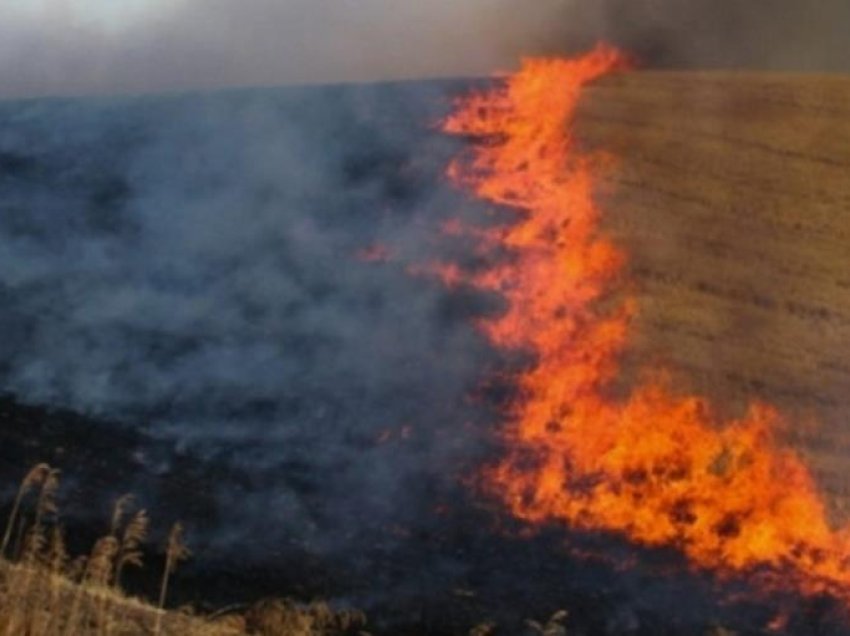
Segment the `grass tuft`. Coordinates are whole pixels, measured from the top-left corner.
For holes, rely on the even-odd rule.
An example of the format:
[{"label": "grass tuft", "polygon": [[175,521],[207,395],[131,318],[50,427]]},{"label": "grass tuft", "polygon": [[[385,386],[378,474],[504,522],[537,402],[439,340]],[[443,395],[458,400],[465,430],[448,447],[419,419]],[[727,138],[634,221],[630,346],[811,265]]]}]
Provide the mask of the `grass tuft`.
[{"label": "grass tuft", "polygon": [[[267,600],[256,604],[241,614],[219,613],[207,617],[194,615],[190,608],[170,611],[165,608],[170,578],[179,564],[190,557],[182,524],[176,522],[169,533],[165,547],[165,562],[156,606],[145,600],[127,596],[121,585],[122,573],[127,566],[143,567],[143,546],[148,538],[149,518],[145,509],[136,508],[134,498],[126,494],[115,502],[108,533],[96,541],[88,555],[72,558],[67,549],[64,532],[58,522],[57,496],[60,472],[46,464],[39,464],[30,470],[21,482],[12,505],[0,546],[0,636],[260,636],[341,636],[364,634],[365,616],[357,611],[335,611],[325,603],[302,604],[289,600]],[[17,532],[21,539],[18,550],[13,549],[13,535]]]}]

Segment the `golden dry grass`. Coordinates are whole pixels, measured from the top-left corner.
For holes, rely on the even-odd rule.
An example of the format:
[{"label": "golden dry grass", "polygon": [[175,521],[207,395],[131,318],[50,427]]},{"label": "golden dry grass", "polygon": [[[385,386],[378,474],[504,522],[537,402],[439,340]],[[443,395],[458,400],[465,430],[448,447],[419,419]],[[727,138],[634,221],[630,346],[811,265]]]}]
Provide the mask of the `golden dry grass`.
[{"label": "golden dry grass", "polygon": [[288,600],[270,600],[259,602],[243,613],[234,613],[215,618],[194,615],[188,610],[162,611],[144,600],[128,597],[113,587],[87,583],[81,584],[43,568],[1,562],[0,567],[0,634],[7,636],[146,636],[158,634],[162,636],[241,636],[249,634],[260,636],[338,636],[345,634],[366,634],[359,629],[365,624],[365,617],[359,612],[334,610],[324,603],[299,604]]},{"label": "golden dry grass", "polygon": [[340,636],[359,633],[366,620],[361,612],[348,610],[336,611],[323,602],[304,604],[282,599],[260,601],[241,613],[223,613],[219,616],[195,616],[189,610],[165,611],[169,579],[180,563],[189,557],[181,524],[172,525],[165,548],[165,562],[156,606],[146,601],[126,596],[120,585],[122,572],[127,566],[143,567],[143,545],[147,539],[148,519],[146,510],[134,509],[132,497],[121,497],[115,502],[109,534],[96,541],[89,554],[72,560],[67,552],[61,527],[57,525],[58,511],[55,499],[59,483],[59,471],[41,463],[29,471],[20,484],[7,520],[0,552],[0,636],[239,636],[245,634],[264,636]]},{"label": "golden dry grass", "polygon": [[158,617],[162,616],[161,635],[211,636],[236,636],[244,633],[239,624],[216,623],[179,612],[160,612],[153,606],[140,600],[126,597],[119,591],[111,587],[89,583],[82,584],[73,582],[63,575],[52,573],[48,568],[3,562],[0,566],[0,634],[11,636],[23,635],[34,636],[84,636],[93,635],[130,636],[154,634]]},{"label": "golden dry grass", "polygon": [[600,184],[605,227],[628,252],[640,305],[630,363],[671,365],[683,386],[712,397],[729,412],[739,411],[748,398],[761,398],[779,406],[792,418],[792,438],[806,457],[840,513],[848,510],[850,424],[850,226],[850,77],[769,74],[641,72],[608,78],[587,90],[576,122],[577,135],[583,146],[612,153],[618,161]]}]

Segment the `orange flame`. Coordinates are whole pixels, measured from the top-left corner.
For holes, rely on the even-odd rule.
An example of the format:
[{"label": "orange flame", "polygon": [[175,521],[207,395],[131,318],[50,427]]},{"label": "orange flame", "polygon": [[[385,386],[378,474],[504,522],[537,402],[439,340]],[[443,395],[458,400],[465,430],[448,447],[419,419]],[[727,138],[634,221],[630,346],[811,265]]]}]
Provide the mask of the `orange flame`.
[{"label": "orange flame", "polygon": [[611,383],[617,377],[636,302],[619,288],[624,255],[597,230],[599,212],[592,195],[596,160],[575,150],[569,128],[583,85],[624,65],[620,53],[602,45],[580,60],[532,59],[494,89],[463,98],[442,127],[448,133],[474,137],[478,144],[448,167],[449,178],[478,197],[516,211],[516,222],[489,232],[488,239],[511,251],[511,257],[482,273],[467,273],[467,283],[502,294],[509,304],[505,314],[481,324],[485,334],[498,347],[527,349],[536,361],[516,377],[520,396],[509,409],[505,438],[508,455],[484,474],[487,488],[499,496],[515,516],[532,524],[562,522],[574,528],[615,531],[644,546],[675,546],[696,566],[728,574],[768,567],[786,572],[786,583],[806,594],[828,592],[850,602],[850,532],[832,530],[812,476],[798,455],[778,440],[779,414],[769,406],[756,404],[738,421],[718,422],[705,398],[676,396],[665,379],[643,381],[624,399],[609,398]]}]

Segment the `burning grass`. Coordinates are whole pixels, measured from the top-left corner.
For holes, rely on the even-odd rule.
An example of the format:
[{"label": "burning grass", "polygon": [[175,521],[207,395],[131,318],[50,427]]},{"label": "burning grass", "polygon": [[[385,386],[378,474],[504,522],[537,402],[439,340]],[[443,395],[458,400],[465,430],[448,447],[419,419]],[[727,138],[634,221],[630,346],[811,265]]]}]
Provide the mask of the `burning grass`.
[{"label": "burning grass", "polygon": [[624,276],[626,257],[599,228],[601,212],[593,196],[595,182],[611,160],[577,151],[571,128],[580,94],[586,84],[622,66],[618,52],[603,47],[577,60],[529,60],[499,88],[465,98],[445,123],[445,132],[481,140],[449,168],[448,177],[482,200],[515,211],[517,220],[484,234],[481,247],[511,252],[511,261],[496,258],[488,270],[467,275],[468,284],[503,296],[509,305],[505,314],[481,323],[482,330],[496,347],[529,351],[535,361],[516,375],[519,398],[506,410],[505,457],[483,475],[484,488],[503,501],[512,514],[535,527],[556,521],[574,528],[618,532],[638,545],[674,548],[686,556],[695,569],[709,570],[721,576],[742,575],[765,568],[776,573],[775,581],[762,581],[753,587],[795,590],[805,595],[831,594],[850,606],[850,528],[835,530],[829,523],[825,502],[810,470],[797,452],[783,444],[784,417],[772,406],[755,401],[741,417],[723,420],[708,399],[675,389],[664,373],[647,373],[621,398],[613,398],[611,389],[622,376],[621,360],[632,336],[631,326],[639,309]]}]

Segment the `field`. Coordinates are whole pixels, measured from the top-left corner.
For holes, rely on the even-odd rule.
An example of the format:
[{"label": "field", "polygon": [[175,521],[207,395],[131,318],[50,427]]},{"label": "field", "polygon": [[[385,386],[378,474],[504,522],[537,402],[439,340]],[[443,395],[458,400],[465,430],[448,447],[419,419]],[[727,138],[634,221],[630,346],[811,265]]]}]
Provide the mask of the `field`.
[{"label": "field", "polygon": [[575,128],[583,144],[616,157],[601,186],[605,228],[627,252],[640,307],[630,359],[642,366],[659,364],[674,368],[680,387],[709,396],[723,414],[739,414],[751,398],[764,400],[777,406],[788,415],[789,437],[808,460],[831,500],[837,518],[847,517],[849,430],[846,415],[850,409],[850,257],[847,247],[850,232],[850,79],[839,76],[798,76],[777,74],[640,72],[607,78],[587,91]]},{"label": "field", "polygon": [[[693,576],[675,550],[645,551],[616,536],[574,534],[558,525],[533,536],[462,480],[492,457],[500,422],[496,407],[511,388],[485,386],[488,372],[507,364],[470,326],[493,303],[409,272],[466,248],[439,231],[447,222],[483,211],[440,176],[460,144],[437,133],[433,126],[467,81],[372,86],[283,89],[122,101],[9,103],[0,109],[0,184],[0,238],[16,248],[0,254],[7,393],[0,394],[0,472],[5,520],[21,473],[44,460],[70,477],[59,497],[72,555],[89,554],[117,495],[133,491],[154,519],[142,573],[129,572],[127,592],[156,599],[167,523],[183,520],[195,556],[175,573],[165,608],[193,605],[204,616],[237,601],[243,609],[264,598],[328,599],[332,607],[363,607],[371,634],[462,634],[517,633],[510,627],[568,608],[568,634],[694,634],[718,623],[756,635],[773,616],[772,601],[729,603],[711,576]],[[850,481],[845,476],[850,434],[844,415],[850,407],[850,269],[850,78],[823,76],[638,72],[606,78],[586,90],[575,127],[579,144],[608,156],[598,186],[603,228],[629,255],[624,285],[639,300],[623,385],[644,368],[671,368],[678,388],[708,396],[722,415],[741,414],[752,398],[775,404],[788,417],[787,437],[813,467],[837,522],[850,519]],[[0,607],[17,607],[0,627],[67,616],[78,598],[75,619],[103,633],[150,633],[161,615],[164,633],[261,632],[267,617],[258,611],[224,625],[159,611],[96,583],[81,588],[15,560],[0,564]],[[298,633],[289,622],[334,623],[339,616],[323,605],[267,600],[272,633]],[[795,598],[788,634],[824,633],[821,604]],[[106,277],[94,245],[102,245],[119,277]],[[530,627],[530,633],[562,633],[558,614],[549,626]],[[148,262],[151,245],[157,246],[161,277]],[[171,286],[174,266],[183,286]]]}]

